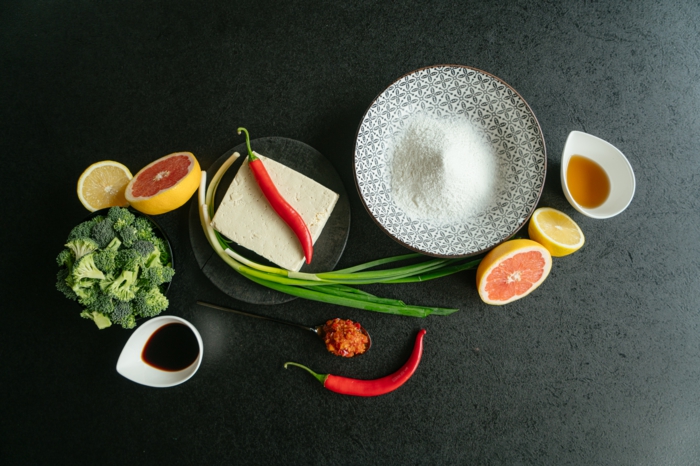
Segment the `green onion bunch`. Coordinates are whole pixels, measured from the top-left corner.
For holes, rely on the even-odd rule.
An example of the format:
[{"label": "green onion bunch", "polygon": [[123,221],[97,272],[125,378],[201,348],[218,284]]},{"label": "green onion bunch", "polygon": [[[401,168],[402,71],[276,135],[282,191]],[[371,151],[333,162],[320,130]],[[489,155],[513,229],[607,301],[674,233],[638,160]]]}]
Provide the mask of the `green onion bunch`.
[{"label": "green onion bunch", "polygon": [[481,260],[449,259],[431,258],[407,265],[381,270],[368,270],[389,264],[426,257],[415,253],[385,258],[341,270],[319,273],[294,272],[253,262],[237,253],[229,247],[229,241],[211,226],[215,194],[222,177],[238,157],[239,153],[234,153],[221,167],[213,177],[208,188],[206,186],[206,171],[202,171],[202,177],[199,189],[199,211],[201,224],[208,241],[219,257],[240,274],[254,282],[271,289],[297,297],[338,305],[404,316],[424,317],[431,314],[438,315],[449,315],[458,309],[409,305],[399,300],[378,297],[356,288],[361,285],[407,283],[427,281],[476,267]]}]

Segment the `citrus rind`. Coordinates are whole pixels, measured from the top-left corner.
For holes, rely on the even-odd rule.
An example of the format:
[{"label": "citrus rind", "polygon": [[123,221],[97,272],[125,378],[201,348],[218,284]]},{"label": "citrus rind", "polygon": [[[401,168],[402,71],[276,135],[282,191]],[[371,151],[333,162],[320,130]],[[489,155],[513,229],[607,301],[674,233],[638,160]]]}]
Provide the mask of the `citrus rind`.
[{"label": "citrus rind", "polygon": [[[585,238],[583,232],[573,219],[564,213],[555,209],[547,207],[543,207],[536,210],[533,214],[528,226],[528,234],[531,239],[539,243],[543,246],[555,257],[562,257],[573,253],[580,249],[585,243]],[[566,237],[568,241],[562,241]],[[547,223],[543,220],[547,218]]]},{"label": "citrus rind", "polygon": [[85,208],[91,212],[114,206],[118,206],[125,207],[129,205],[125,197],[125,191],[128,184],[133,177],[129,169],[124,165],[118,162],[110,160],[107,160],[94,163],[85,169],[79,178],[77,185],[77,194],[80,201]]},{"label": "citrus rind", "polygon": [[[538,243],[527,239],[517,239],[505,242],[490,251],[482,260],[478,266],[476,275],[477,289],[483,302],[493,305],[504,305],[527,296],[541,285],[550,273],[552,264],[552,257],[548,250]],[[508,283],[503,287],[507,288],[505,298],[496,296],[497,292],[492,289],[499,281]],[[501,270],[514,262],[524,264],[529,261],[534,267],[529,268],[523,267],[517,270]]]},{"label": "citrus rind", "polygon": [[[184,205],[192,196],[199,186],[201,178],[201,169],[199,163],[191,152],[178,152],[160,158],[150,163],[144,167],[135,175],[126,188],[125,197],[133,208],[147,215],[157,215],[167,213]],[[170,186],[164,189],[157,190],[154,194],[145,196],[134,196],[133,191],[136,184],[145,181],[140,179],[153,167],[166,161],[170,158],[186,156],[190,161],[187,173]]]}]

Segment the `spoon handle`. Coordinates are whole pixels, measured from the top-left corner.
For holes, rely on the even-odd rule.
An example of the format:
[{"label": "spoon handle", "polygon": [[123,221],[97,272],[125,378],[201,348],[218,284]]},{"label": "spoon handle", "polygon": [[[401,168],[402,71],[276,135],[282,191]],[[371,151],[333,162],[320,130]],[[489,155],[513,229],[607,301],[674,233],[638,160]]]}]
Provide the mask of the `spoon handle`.
[{"label": "spoon handle", "polygon": [[278,323],[296,327],[310,331],[314,333],[318,334],[317,330],[316,328],[307,326],[284,320],[252,313],[233,309],[220,306],[200,301],[195,302],[202,306],[208,307],[228,312],[244,315],[255,318],[272,321]]}]

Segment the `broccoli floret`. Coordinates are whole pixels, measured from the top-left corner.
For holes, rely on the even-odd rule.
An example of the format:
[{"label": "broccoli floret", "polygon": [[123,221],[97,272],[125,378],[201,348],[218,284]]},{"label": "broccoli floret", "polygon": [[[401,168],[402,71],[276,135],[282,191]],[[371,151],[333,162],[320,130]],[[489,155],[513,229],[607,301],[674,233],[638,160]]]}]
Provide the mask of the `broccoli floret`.
[{"label": "broccoli floret", "polygon": [[111,241],[115,238],[116,234],[113,227],[113,222],[110,218],[106,218],[101,221],[95,224],[92,229],[91,236],[98,244],[100,248],[104,248],[109,245]]},{"label": "broccoli floret", "polygon": [[70,270],[65,268],[61,268],[57,273],[57,277],[56,286],[57,290],[62,292],[69,299],[77,301],[78,297],[66,280],[70,275]]},{"label": "broccoli floret", "polygon": [[145,259],[149,257],[156,249],[155,245],[152,242],[144,240],[138,240],[134,242],[132,248],[135,250]]},{"label": "broccoli floret", "polygon": [[96,285],[97,281],[90,279],[84,279],[80,280],[74,281],[71,287],[78,297],[78,302],[84,306],[88,306],[95,302],[100,293],[100,288]]},{"label": "broccoli floret", "polygon": [[56,259],[58,265],[68,267],[66,268],[71,268],[73,264],[74,260],[73,252],[69,249],[64,249],[59,254]]},{"label": "broccoli floret", "polygon": [[96,266],[94,260],[95,254],[91,253],[83,256],[77,260],[72,269],[72,275],[75,282],[79,281],[86,278],[100,280],[104,279],[105,277],[104,273]]},{"label": "broccoli floret", "polygon": [[140,278],[143,287],[148,288],[158,287],[163,284],[172,281],[175,271],[172,267],[166,266],[165,267],[159,266],[156,266],[143,269]]},{"label": "broccoli floret", "polygon": [[104,219],[103,217],[98,215],[91,219],[81,223],[72,229],[69,235],[67,240],[71,241],[75,239],[82,239],[91,238],[92,229],[96,224]]},{"label": "broccoli floret", "polygon": [[118,251],[115,257],[115,265],[118,270],[129,270],[133,271],[137,270],[139,266],[143,265],[144,259],[136,250],[132,249],[123,249]]},{"label": "broccoli floret", "polygon": [[129,225],[124,227],[123,229],[119,231],[119,236],[123,243],[127,247],[132,247],[135,242],[139,239],[137,235],[137,229],[133,226]]},{"label": "broccoli floret", "polygon": [[127,302],[134,298],[139,287],[136,285],[137,279],[137,271],[125,270],[120,274],[103,290],[110,296],[120,301]]},{"label": "broccoli floret", "polygon": [[98,282],[98,285],[101,290],[101,291],[105,292],[106,289],[114,282],[115,278],[115,277],[114,273],[107,273],[105,279]]},{"label": "broccoli floret", "polygon": [[124,228],[133,224],[136,218],[128,209],[116,206],[110,208],[106,217],[113,222],[113,229],[118,232]]},{"label": "broccoli floret", "polygon": [[110,296],[103,293],[98,293],[96,299],[88,306],[88,310],[97,312],[106,316],[111,315],[115,308],[115,304],[114,299]]},{"label": "broccoli floret", "polygon": [[109,318],[100,313],[96,311],[92,311],[85,309],[80,315],[81,317],[93,320],[99,329],[103,329],[108,327],[112,325],[112,323]]},{"label": "broccoli floret", "polygon": [[144,267],[148,268],[153,267],[162,267],[163,265],[160,259],[161,254],[159,249],[155,246],[153,250],[143,261]]},{"label": "broccoli floret", "polygon": [[115,251],[119,250],[119,249],[122,244],[118,237],[115,237],[104,249],[114,250]]},{"label": "broccoli floret", "polygon": [[131,304],[127,302],[117,302],[113,311],[110,317],[111,317],[112,322],[121,326],[126,329],[130,329],[136,326],[135,318]]},{"label": "broccoli floret", "polygon": [[152,317],[158,315],[168,307],[169,303],[168,299],[162,294],[158,288],[152,288],[146,291],[139,291],[136,296],[133,302],[133,309],[136,314],[142,317]]},{"label": "broccoli floret", "polygon": [[113,272],[116,266],[116,262],[115,260],[118,253],[116,250],[107,248],[107,249],[98,250],[92,254],[94,257],[94,262],[98,269],[106,273]]},{"label": "broccoli floret", "polygon": [[160,253],[160,261],[162,265],[171,265],[171,259],[168,246],[166,242],[160,237],[154,236],[152,241]]},{"label": "broccoli floret", "polygon": [[99,244],[95,240],[88,238],[78,238],[67,242],[65,245],[73,254],[75,261],[79,260],[81,257],[94,251],[99,248]]},{"label": "broccoli floret", "polygon": [[145,217],[138,217],[134,222],[133,226],[137,229],[137,235],[138,239],[142,240],[151,241],[154,236],[152,225],[150,220]]},{"label": "broccoli floret", "polygon": [[60,268],[57,274],[56,288],[68,298],[79,302],[83,307],[81,316],[94,321],[100,329],[116,324],[128,329],[135,327],[137,318],[156,316],[170,305],[161,290],[162,285],[172,280],[174,274],[167,242],[155,234],[150,220],[144,217],[135,217],[133,213],[124,208],[111,208],[107,217],[98,216],[75,227],[71,232],[66,247],[55,259]]}]

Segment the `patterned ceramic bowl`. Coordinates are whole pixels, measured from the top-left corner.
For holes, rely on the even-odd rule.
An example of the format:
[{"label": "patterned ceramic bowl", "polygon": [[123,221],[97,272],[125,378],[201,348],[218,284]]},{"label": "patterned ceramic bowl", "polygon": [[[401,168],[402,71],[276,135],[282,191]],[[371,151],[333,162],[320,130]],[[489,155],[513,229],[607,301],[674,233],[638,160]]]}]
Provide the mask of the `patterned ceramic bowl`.
[{"label": "patterned ceramic bowl", "polygon": [[[357,188],[367,210],[380,227],[391,237],[409,249],[435,257],[467,257],[487,251],[514,235],[527,221],[536,207],[544,185],[546,170],[546,147],[537,119],[528,105],[517,92],[497,77],[470,67],[454,65],[442,65],[417,70],[398,79],[377,97],[366,112],[358,129],[354,157],[354,169]],[[392,194],[389,163],[396,141],[412,118],[419,115],[457,121],[467,121],[482,135],[497,160],[498,171],[491,203],[468,219],[451,223],[412,218],[398,205]]]}]

